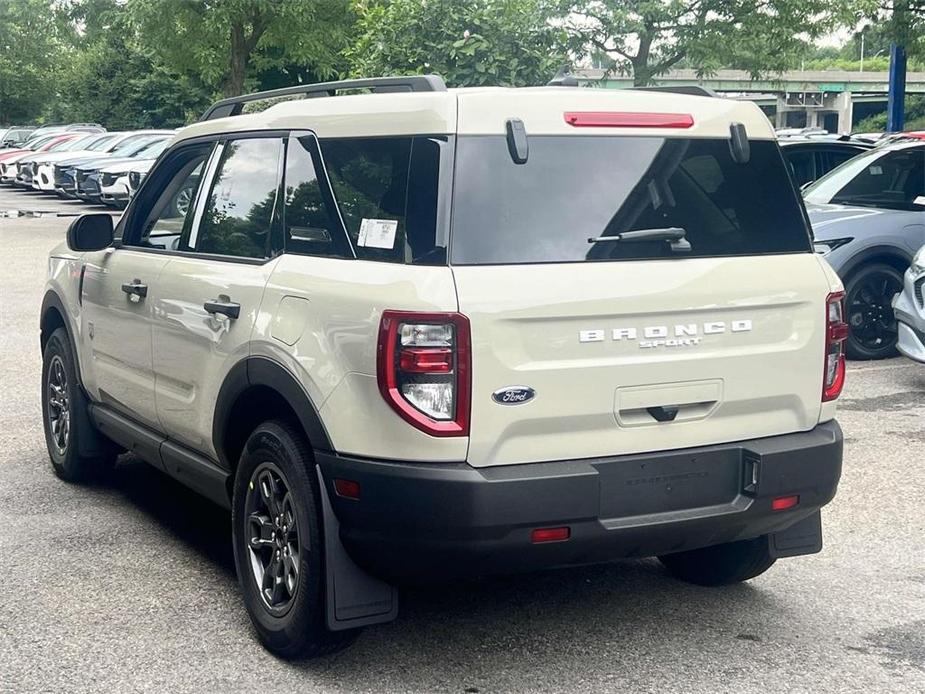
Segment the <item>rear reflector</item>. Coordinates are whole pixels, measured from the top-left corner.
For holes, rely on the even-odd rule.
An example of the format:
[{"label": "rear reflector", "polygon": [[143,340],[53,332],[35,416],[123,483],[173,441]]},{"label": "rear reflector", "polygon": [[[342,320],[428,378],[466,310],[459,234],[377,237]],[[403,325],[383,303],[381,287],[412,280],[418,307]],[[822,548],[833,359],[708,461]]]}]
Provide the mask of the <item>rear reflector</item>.
[{"label": "rear reflector", "polygon": [[548,528],[534,529],[531,535],[531,539],[533,543],[555,542],[568,540],[570,536],[570,527],[559,527],[557,528]]},{"label": "rear reflector", "polygon": [[679,128],[684,129],[692,127],[694,123],[691,114],[666,113],[610,112],[565,112],[564,117],[566,123],[574,127],[614,127],[637,128]]},{"label": "rear reflector", "polygon": [[786,496],[774,498],[772,501],[772,511],[781,511],[790,509],[796,507],[799,503],[799,495],[794,495],[792,496]]},{"label": "rear reflector", "polygon": [[341,497],[354,500],[359,500],[360,496],[360,484],[356,481],[337,478],[334,481],[335,492]]}]

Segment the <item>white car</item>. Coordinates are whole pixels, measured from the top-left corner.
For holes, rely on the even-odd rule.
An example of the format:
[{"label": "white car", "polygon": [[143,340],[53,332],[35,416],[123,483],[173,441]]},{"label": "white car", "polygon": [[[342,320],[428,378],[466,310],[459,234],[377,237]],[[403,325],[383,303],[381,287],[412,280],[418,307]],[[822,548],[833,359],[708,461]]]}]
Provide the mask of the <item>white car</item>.
[{"label": "white car", "polygon": [[153,164],[169,142],[168,137],[154,141],[137,153],[136,157],[124,159],[100,169],[99,181],[101,202],[111,206],[122,208],[127,204],[132,194],[130,183],[130,175],[132,171],[147,171]]},{"label": "white car", "polygon": [[[52,468],[64,480],[87,479],[126,449],[231,511],[234,556],[245,607],[263,644],[281,657],[316,656],[346,646],[363,626],[389,621],[397,615],[397,580],[524,571],[656,555],[674,576],[712,587],[752,579],[782,559],[822,549],[821,508],[834,497],[841,472],[843,438],[834,415],[845,377],[843,291],[838,277],[813,249],[805,214],[768,121],[755,103],[653,91],[556,87],[447,89],[440,77],[419,75],[301,86],[281,91],[314,95],[243,116],[243,103],[281,96],[271,92],[223,100],[172,140],[115,226],[111,213],[80,216],[51,255],[41,318],[43,421]],[[791,585],[811,598],[819,585]]]},{"label": "white car", "polygon": [[54,166],[57,162],[85,156],[92,156],[104,150],[120,137],[123,133],[111,132],[105,133],[91,134],[77,138],[64,147],[57,151],[38,154],[23,160],[23,166],[27,161],[32,165],[31,178],[31,188],[46,192],[54,192]]}]

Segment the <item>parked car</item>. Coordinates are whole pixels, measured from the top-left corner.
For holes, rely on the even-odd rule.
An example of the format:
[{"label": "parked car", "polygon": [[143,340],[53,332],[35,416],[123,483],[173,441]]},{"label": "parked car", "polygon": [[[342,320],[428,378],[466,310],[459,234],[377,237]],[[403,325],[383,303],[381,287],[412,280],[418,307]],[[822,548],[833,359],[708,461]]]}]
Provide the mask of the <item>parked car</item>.
[{"label": "parked car", "polygon": [[72,123],[70,124],[62,124],[48,125],[37,128],[33,134],[37,135],[55,132],[87,132],[91,133],[98,132],[105,132],[107,128],[95,123]]},{"label": "parked car", "polygon": [[145,131],[132,131],[119,134],[117,138],[111,141],[103,151],[96,152],[91,155],[70,158],[55,162],[53,173],[55,182],[55,190],[59,196],[67,198],[77,198],[77,187],[75,176],[77,167],[98,163],[102,165],[107,159],[122,158],[129,152],[135,151],[154,137],[170,137],[174,131],[160,130],[147,130]]},{"label": "parked car", "polygon": [[[264,645],[282,657],[318,656],[348,645],[361,627],[397,616],[396,580],[525,571],[656,555],[673,576],[701,585],[733,584],[762,574],[779,558],[818,552],[822,541],[820,508],[833,498],[840,475],[843,444],[834,406],[845,379],[842,285],[812,247],[808,223],[767,120],[755,103],[647,91],[561,88],[447,90],[440,77],[418,76],[300,86],[310,98],[275,104],[262,113],[239,115],[244,102],[280,96],[275,91],[219,101],[198,124],[179,131],[114,227],[108,212],[79,217],[50,257],[41,321],[43,421],[53,471],[74,482],[105,469],[123,447],[231,510],[234,556],[245,606]],[[176,193],[194,185],[193,203],[181,215]],[[334,96],[360,86],[380,93]]]},{"label": "parked car", "polygon": [[36,190],[55,193],[54,168],[55,164],[61,162],[85,156],[91,156],[104,151],[115,141],[120,137],[121,133],[98,133],[85,135],[76,142],[72,142],[70,146],[59,151],[51,153],[38,154],[20,162],[21,169],[28,163],[32,164],[31,177],[31,187]]},{"label": "parked car", "polygon": [[101,169],[108,166],[115,165],[125,167],[141,158],[147,158],[152,151],[159,152],[170,137],[170,134],[161,134],[138,139],[127,140],[107,157],[96,157],[74,166],[73,178],[75,183],[74,194],[79,198],[89,202],[97,203],[101,202],[101,189],[100,185]]},{"label": "parked car", "polygon": [[150,167],[169,142],[169,136],[159,139],[155,139],[145,147],[139,150],[134,156],[115,161],[109,161],[99,171],[99,181],[100,201],[105,204],[123,209],[131,197],[129,178],[132,168],[137,166],[139,162],[144,162]]},{"label": "parked car", "polygon": [[0,162],[7,161],[15,157],[28,153],[33,153],[39,151],[44,147],[47,152],[47,147],[57,141],[62,135],[59,133],[48,134],[32,138],[23,143],[21,147],[0,150]]},{"label": "parked car", "polygon": [[33,136],[35,128],[29,127],[12,127],[2,132],[0,136],[0,149],[11,148],[17,148],[21,146]]},{"label": "parked car", "polygon": [[57,132],[48,135],[47,140],[41,137],[36,140],[37,150],[21,150],[17,153],[12,153],[5,157],[0,154],[0,183],[5,183],[14,184],[19,173],[18,162],[22,159],[28,157],[35,151],[41,151],[54,152],[66,146],[68,142],[79,136],[77,133]]},{"label": "parked car", "polygon": [[846,307],[849,329],[847,356],[857,359],[878,359],[896,354],[897,326],[891,305],[893,297],[902,289],[903,275],[915,253],[925,242],[925,143],[918,141],[903,141],[872,149],[852,159],[809,186],[803,194],[812,225],[816,247],[842,278],[846,287]]},{"label": "parked car", "polygon": [[909,358],[921,363],[925,363],[925,245],[916,254],[904,276],[903,291],[894,298],[893,305],[898,331],[897,347],[899,352]]},{"label": "parked car", "polygon": [[779,140],[782,153],[790,168],[795,185],[800,188],[813,181],[855,156],[870,149],[872,145],[862,141],[856,141],[846,137],[835,138],[809,137],[786,137]]},{"label": "parked car", "polygon": [[37,152],[20,157],[17,161],[18,166],[16,179],[15,183],[22,187],[29,187],[40,189],[41,178],[39,174],[42,164],[80,155],[86,153],[91,146],[101,147],[112,135],[105,133],[86,133],[74,131],[74,137],[53,151]]}]

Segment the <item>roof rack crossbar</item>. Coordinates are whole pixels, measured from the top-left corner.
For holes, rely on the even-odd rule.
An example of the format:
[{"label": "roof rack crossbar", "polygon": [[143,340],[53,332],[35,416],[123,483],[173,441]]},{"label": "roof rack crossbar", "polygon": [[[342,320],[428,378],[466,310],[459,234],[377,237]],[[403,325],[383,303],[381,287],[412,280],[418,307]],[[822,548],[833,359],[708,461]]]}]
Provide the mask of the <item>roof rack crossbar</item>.
[{"label": "roof rack crossbar", "polygon": [[338,91],[357,89],[368,89],[374,93],[417,92],[431,92],[446,91],[446,86],[441,76],[428,74],[392,77],[366,78],[300,85],[227,98],[216,102],[206,110],[200,121],[239,115],[243,112],[244,105],[251,102],[301,94],[310,97],[335,96]]},{"label": "roof rack crossbar", "polygon": [[666,92],[708,97],[719,98],[719,96],[714,90],[698,85],[680,85],[676,86],[657,86],[635,87],[636,90]]}]

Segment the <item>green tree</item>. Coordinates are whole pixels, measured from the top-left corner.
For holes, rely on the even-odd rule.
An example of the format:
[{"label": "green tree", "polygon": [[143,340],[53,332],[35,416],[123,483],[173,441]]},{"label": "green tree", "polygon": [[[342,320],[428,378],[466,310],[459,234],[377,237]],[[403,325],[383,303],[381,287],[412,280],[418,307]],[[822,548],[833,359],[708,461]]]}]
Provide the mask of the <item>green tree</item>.
[{"label": "green tree", "polygon": [[550,24],[551,7],[542,0],[372,0],[357,2],[358,23],[356,40],[348,51],[353,74],[363,76],[435,72],[440,74],[453,86],[502,85],[530,85],[545,84],[565,61],[567,36],[564,31]]},{"label": "green tree", "polygon": [[794,55],[807,52],[811,41],[838,26],[848,24],[857,18],[848,0],[648,0],[565,0],[561,7],[565,25],[574,41],[573,49],[580,55],[593,51],[615,56],[610,69],[632,74],[636,85],[650,84],[659,76],[684,61],[702,74],[708,74],[721,67],[732,67],[747,70],[755,76],[781,71],[789,67]]},{"label": "green tree", "polygon": [[348,0],[130,0],[127,7],[138,30],[140,40],[161,58],[164,64],[174,72],[199,75],[205,84],[230,96],[244,93],[247,79],[257,72],[297,63],[311,68],[313,74],[323,78],[334,76],[341,66],[340,60],[352,19]]},{"label": "green tree", "polygon": [[67,58],[66,45],[67,22],[54,5],[46,0],[1,0],[0,5],[0,124],[32,121],[54,97],[59,68]]}]

